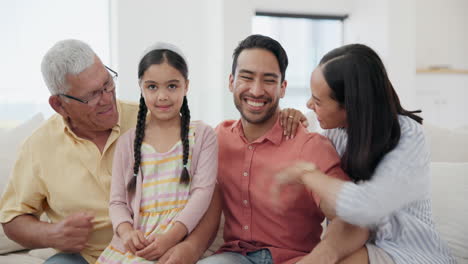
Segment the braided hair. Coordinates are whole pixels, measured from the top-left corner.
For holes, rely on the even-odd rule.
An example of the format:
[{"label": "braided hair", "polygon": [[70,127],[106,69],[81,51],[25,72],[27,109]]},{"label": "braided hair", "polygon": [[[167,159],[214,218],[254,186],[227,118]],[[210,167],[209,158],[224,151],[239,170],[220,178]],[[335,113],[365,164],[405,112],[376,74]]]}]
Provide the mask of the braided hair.
[{"label": "braided hair", "polygon": [[[174,51],[167,49],[154,49],[146,54],[140,61],[138,69],[138,78],[141,79],[145,72],[151,65],[167,63],[179,71],[184,78],[188,81],[188,67],[183,57]],[[142,95],[141,94],[140,99],[138,117],[136,127],[134,145],[134,153],[133,176],[127,186],[127,190],[130,192],[134,191],[136,186],[136,179],[140,169],[141,159],[141,145],[144,140],[146,116],[148,110]],[[181,131],[180,135],[183,147],[183,169],[181,175],[180,183],[187,184],[190,182],[190,175],[187,168],[189,153],[189,142],[188,138],[190,122],[190,112],[186,96],[184,96],[183,103],[180,110],[181,118]]]},{"label": "braided hair", "polygon": [[187,169],[187,165],[189,153],[189,142],[188,138],[190,121],[190,112],[186,96],[184,96],[183,102],[182,106],[180,110],[181,116],[181,139],[183,146],[183,164],[184,166],[182,171],[181,178],[180,182],[186,184],[190,183],[190,178],[189,173]]},{"label": "braided hair", "polygon": [[140,165],[141,161],[141,145],[143,141],[145,132],[146,118],[147,112],[148,110],[142,95],[140,95],[139,109],[138,114],[135,134],[134,147],[134,157],[133,174],[132,178],[128,184],[127,189],[132,192],[136,186],[136,180]]}]

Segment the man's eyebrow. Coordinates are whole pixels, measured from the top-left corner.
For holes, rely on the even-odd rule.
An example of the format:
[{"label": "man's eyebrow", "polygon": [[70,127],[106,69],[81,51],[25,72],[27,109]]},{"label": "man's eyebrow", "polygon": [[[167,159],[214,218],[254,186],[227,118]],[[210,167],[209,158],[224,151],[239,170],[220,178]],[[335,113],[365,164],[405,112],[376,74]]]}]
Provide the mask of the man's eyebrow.
[{"label": "man's eyebrow", "polygon": [[240,69],[239,72],[240,73],[252,74],[253,76],[254,73],[255,72],[244,69]]},{"label": "man's eyebrow", "polygon": [[264,76],[266,77],[270,77],[279,78],[279,75],[275,73],[265,73]]}]

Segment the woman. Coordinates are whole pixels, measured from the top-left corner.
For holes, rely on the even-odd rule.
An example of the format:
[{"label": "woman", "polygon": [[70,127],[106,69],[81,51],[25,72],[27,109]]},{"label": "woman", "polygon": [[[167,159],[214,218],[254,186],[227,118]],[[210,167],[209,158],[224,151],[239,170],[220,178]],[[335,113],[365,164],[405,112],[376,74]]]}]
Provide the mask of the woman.
[{"label": "woman", "polygon": [[[307,103],[308,108],[314,110],[321,127],[325,130],[324,134],[332,141],[341,157],[343,168],[354,182],[346,182],[329,177],[316,170],[313,164],[299,163],[284,170],[277,175],[278,183],[275,194],[286,184],[300,183],[305,185],[322,198],[321,202],[344,221],[371,229],[371,237],[363,250],[367,252],[368,259],[357,260],[357,263],[425,263],[456,263],[446,246],[435,231],[431,210],[429,165],[430,157],[422,127],[422,118],[416,115],[419,111],[407,111],[402,107],[381,60],[375,52],[365,45],[351,44],[333,50],[324,56],[312,74],[311,81],[312,98]],[[299,262],[304,263],[314,262],[311,254]]]}]

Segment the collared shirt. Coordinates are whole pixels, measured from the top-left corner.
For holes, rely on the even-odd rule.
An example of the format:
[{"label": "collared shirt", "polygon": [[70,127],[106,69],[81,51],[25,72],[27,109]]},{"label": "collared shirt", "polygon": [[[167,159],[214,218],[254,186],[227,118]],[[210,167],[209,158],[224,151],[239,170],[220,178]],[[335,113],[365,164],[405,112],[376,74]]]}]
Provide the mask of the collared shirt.
[{"label": "collared shirt", "polygon": [[119,113],[119,122],[113,127],[102,154],[93,142],[76,136],[61,116],[57,114],[53,116],[27,139],[21,148],[9,182],[0,201],[0,223],[7,223],[17,216],[25,214],[32,214],[38,216],[45,212],[52,223],[59,222],[69,215],[81,211],[87,211],[94,214],[93,231],[86,247],[81,253],[89,263],[94,263],[101,252],[109,243],[113,235],[112,228],[108,213],[112,164],[116,142],[119,136],[130,128],[135,126],[138,108],[136,104],[123,103],[117,100],[117,109]]},{"label": "collared shirt", "polygon": [[278,203],[272,202],[271,188],[273,181],[273,177],[278,170],[301,160],[315,163],[320,170],[331,176],[349,180],[340,167],[340,159],[330,141],[321,135],[314,133],[309,133],[300,126],[294,139],[288,140],[283,136],[283,130],[278,120],[270,131],[263,136],[252,142],[247,141],[243,132],[242,123],[238,121],[226,121],[217,126],[219,149],[219,160],[218,181],[223,200],[223,212],[225,217],[224,236],[225,243],[218,252],[238,252],[243,254],[265,248],[270,250],[274,263],[294,263],[307,254],[319,243],[322,230],[321,223],[325,218],[319,207],[319,199],[304,187],[299,185],[287,187]]}]

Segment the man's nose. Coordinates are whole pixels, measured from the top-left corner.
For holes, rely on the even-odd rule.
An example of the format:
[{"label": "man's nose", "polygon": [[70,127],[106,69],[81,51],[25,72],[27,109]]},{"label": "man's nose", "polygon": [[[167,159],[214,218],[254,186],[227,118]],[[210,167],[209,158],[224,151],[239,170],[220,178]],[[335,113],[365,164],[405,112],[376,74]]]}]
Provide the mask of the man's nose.
[{"label": "man's nose", "polygon": [[251,88],[250,89],[250,93],[254,96],[261,96],[265,93],[263,84],[261,80],[255,80],[252,84]]}]

